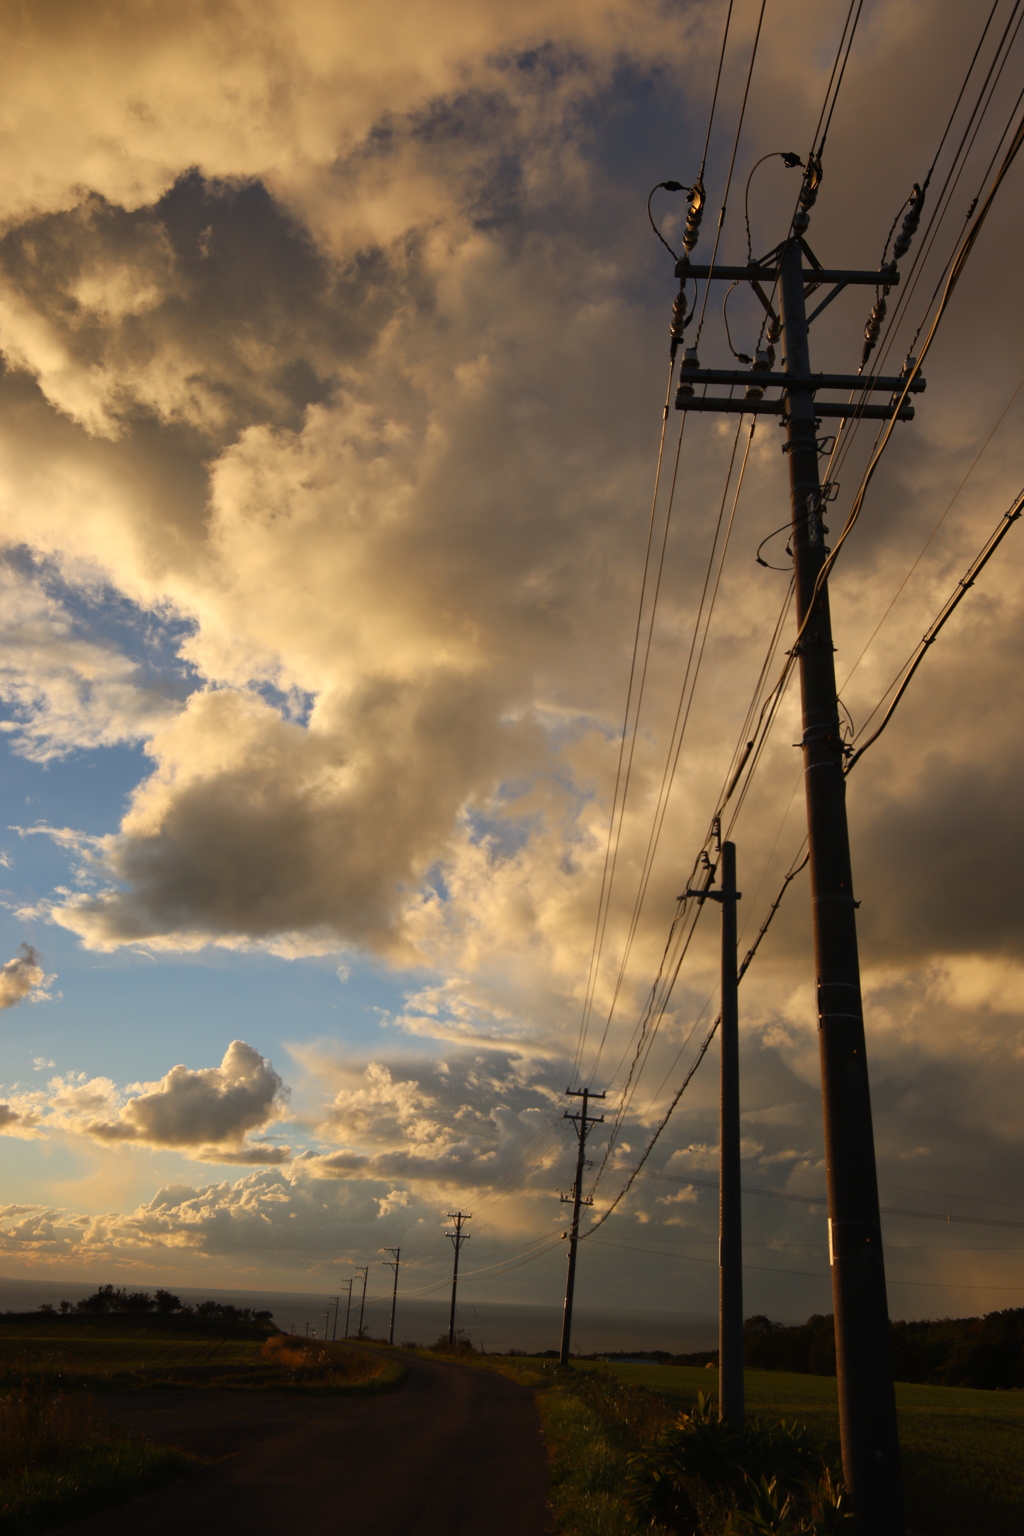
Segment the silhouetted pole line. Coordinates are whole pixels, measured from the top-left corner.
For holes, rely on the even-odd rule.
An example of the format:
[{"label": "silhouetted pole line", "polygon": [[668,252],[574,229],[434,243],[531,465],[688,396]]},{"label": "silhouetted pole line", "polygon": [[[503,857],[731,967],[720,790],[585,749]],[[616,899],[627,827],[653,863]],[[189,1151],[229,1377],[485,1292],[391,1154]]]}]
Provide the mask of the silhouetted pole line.
[{"label": "silhouetted pole line", "polygon": [[[801,687],[802,733],[816,974],[843,1471],[861,1530],[874,1536],[904,1536],[904,1521],[893,1375],[845,797],[844,746],[840,729],[827,579],[829,567],[823,513],[830,493],[818,476],[818,419],[826,415],[910,419],[905,396],[918,380],[917,360],[908,359],[895,392],[891,378],[811,374],[806,296],[825,283],[831,287],[812,319],[849,283],[893,287],[900,281],[894,262],[879,272],[822,269],[804,239],[821,177],[820,158],[810,156],[790,234],[770,254],[730,277],[749,281],[768,318],[765,349],[756,355],[742,399],[707,395],[707,386],[725,382],[714,370],[701,370],[695,346],[685,350],[676,402],[679,409],[774,412],[785,418],[791,497],[791,529],[797,622],[796,655]],[[819,389],[855,389],[861,397],[856,404],[821,403]],[[782,383],[782,395],[769,405],[763,398],[767,380]],[[686,255],[676,266],[682,284],[697,274]],[[774,374],[774,343],[782,337],[784,355],[781,375]],[[877,390],[891,395],[886,403],[866,407],[864,398]],[[777,314],[762,284],[779,297]],[[700,276],[726,276],[709,269]]]},{"label": "silhouetted pole line", "polygon": [[745,1421],[743,1339],[742,1223],[738,1011],[738,962],[736,864],[736,845],[728,840],[720,845],[720,888],[716,891],[705,888],[686,892],[686,896],[719,901],[721,908],[721,1009],[719,1017],[721,1061],[720,1076],[720,1142],[719,1323],[719,1415],[742,1434]]},{"label": "silhouetted pole line", "polygon": [[349,1336],[350,1316],[351,1309],[352,1289],[354,1277],[350,1277],[347,1282],[346,1313],[346,1317],[344,1337],[346,1340]]},{"label": "silhouetted pole line", "polygon": [[566,1095],[583,1099],[579,1115],[564,1111],[563,1118],[573,1122],[578,1139],[578,1152],[575,1178],[571,1194],[560,1196],[564,1203],[572,1202],[572,1217],[570,1233],[565,1297],[559,1359],[562,1366],[568,1365],[570,1347],[580,1213],[582,1204],[592,1205],[592,1196],[584,1202],[582,1192],[587,1134],[591,1125],[604,1122],[604,1115],[596,1117],[587,1115],[590,1098],[604,1100],[605,1092],[595,1093],[586,1088],[575,1092],[567,1088]]},{"label": "silhouetted pole line", "polygon": [[332,1331],[332,1342],[336,1342],[336,1335],[339,1309],[340,1305],[340,1294],[332,1299],[334,1306],[334,1321]]},{"label": "silhouetted pole line", "polygon": [[463,1223],[471,1219],[471,1214],[459,1211],[446,1213],[447,1218],[455,1223],[455,1230],[446,1234],[453,1243],[454,1257],[448,1343],[454,1346],[455,1336],[456,1300],[460,1249],[463,1243],[469,1240],[470,1234],[462,1232]]},{"label": "silhouetted pole line", "polygon": [[394,1280],[390,1320],[389,1339],[389,1345],[393,1345],[394,1341],[398,1277],[401,1248],[384,1247],[383,1251],[394,1254],[394,1260],[382,1260],[383,1264],[392,1268],[394,1272]]},{"label": "silhouetted pole line", "polygon": [[368,1274],[368,1266],[365,1266],[356,1268],[356,1274],[362,1273],[363,1279],[362,1293],[361,1297],[357,1338],[362,1339],[363,1335],[365,1306]]}]

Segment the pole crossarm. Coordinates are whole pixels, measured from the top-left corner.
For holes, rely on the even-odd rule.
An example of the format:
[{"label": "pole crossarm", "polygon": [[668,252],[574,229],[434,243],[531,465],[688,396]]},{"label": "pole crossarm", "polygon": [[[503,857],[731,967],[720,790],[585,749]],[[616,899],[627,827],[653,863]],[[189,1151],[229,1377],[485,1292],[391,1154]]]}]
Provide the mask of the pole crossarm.
[{"label": "pole crossarm", "polygon": [[[767,282],[773,285],[778,278],[780,269],[778,265],[757,263],[741,266],[725,266],[689,263],[684,260],[676,264],[675,275],[681,279],[692,278],[702,280],[710,279],[734,282]],[[892,266],[876,270],[810,268],[803,270],[801,274],[804,284],[813,287],[826,284],[881,286],[897,286],[900,280],[897,270]]]},{"label": "pole crossarm", "polygon": [[[738,387],[753,385],[814,392],[821,389],[837,390],[846,392],[871,390],[889,393],[902,393],[907,384],[907,376],[877,376],[873,375],[820,373],[789,377],[784,371],[751,369],[688,369],[684,371],[685,382],[695,384],[711,384]],[[924,393],[927,381],[919,375],[910,382],[909,393]]]},{"label": "pole crossarm", "polygon": [[[684,384],[676,392],[676,410],[707,412],[717,411],[732,414],[747,414],[789,416],[786,396],[770,401],[758,399],[703,397],[690,398],[681,391],[690,385],[690,375],[683,373]],[[891,420],[894,416],[901,421],[912,421],[915,415],[914,407],[907,404],[897,407],[893,404],[831,402],[814,400],[813,405],[815,415],[820,418],[850,418],[880,420]],[[758,374],[744,374],[744,381],[758,388],[760,380]]]}]

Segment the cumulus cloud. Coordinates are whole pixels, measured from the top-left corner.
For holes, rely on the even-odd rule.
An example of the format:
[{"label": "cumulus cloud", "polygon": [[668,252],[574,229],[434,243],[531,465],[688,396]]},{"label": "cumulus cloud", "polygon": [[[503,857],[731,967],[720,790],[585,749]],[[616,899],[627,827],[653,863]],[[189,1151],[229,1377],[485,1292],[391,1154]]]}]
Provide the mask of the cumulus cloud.
[{"label": "cumulus cloud", "polygon": [[52,1079],[45,1094],[32,1096],[44,1112],[43,1126],[73,1132],[105,1145],[131,1144],[152,1148],[172,1148],[204,1161],[272,1165],[288,1161],[291,1149],[247,1139],[281,1117],[288,1090],[269,1062],[247,1043],[235,1039],[228,1047],[219,1067],[196,1069],[176,1065],[159,1081],[143,1085],[141,1091],[125,1094],[109,1079],[76,1074]]},{"label": "cumulus cloud", "polygon": [[6,962],[0,971],[0,1009],[7,1009],[15,1006],[26,998],[37,1000],[47,997],[46,987],[55,977],[46,975],[42,965],[40,954],[30,944],[21,944],[18,955]]}]

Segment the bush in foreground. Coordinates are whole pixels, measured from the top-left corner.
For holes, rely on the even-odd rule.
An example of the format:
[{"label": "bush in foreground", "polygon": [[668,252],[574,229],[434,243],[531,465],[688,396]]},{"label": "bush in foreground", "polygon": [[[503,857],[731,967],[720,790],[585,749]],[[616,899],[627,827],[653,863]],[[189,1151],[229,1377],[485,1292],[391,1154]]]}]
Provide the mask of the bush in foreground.
[{"label": "bush in foreground", "polygon": [[625,1498],[643,1518],[686,1536],[707,1536],[724,1528],[732,1535],[750,1531],[811,1532],[840,1528],[845,1521],[841,1495],[820,1450],[800,1425],[748,1419],[743,1436],[718,1419],[714,1403],[700,1395],[693,1410],[680,1414],[647,1445],[629,1456]]}]

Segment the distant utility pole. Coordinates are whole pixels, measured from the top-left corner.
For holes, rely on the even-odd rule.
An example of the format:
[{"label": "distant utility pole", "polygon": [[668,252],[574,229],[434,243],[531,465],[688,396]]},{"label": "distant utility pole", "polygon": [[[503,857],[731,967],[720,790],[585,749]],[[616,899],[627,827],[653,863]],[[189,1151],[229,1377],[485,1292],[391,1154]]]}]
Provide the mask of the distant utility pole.
[{"label": "distant utility pole", "polygon": [[585,1153],[588,1130],[591,1125],[603,1122],[604,1116],[588,1116],[588,1103],[591,1098],[603,1100],[606,1093],[594,1093],[586,1088],[575,1092],[567,1088],[565,1096],[583,1099],[579,1115],[564,1111],[563,1118],[573,1121],[578,1139],[578,1151],[575,1180],[570,1195],[561,1195],[562,1203],[572,1203],[573,1210],[570,1234],[565,1297],[559,1359],[563,1366],[568,1364],[570,1346],[580,1211],[583,1204],[592,1205],[592,1199],[583,1200],[582,1187],[585,1168]]},{"label": "distant utility pole", "polygon": [[454,1259],[448,1343],[450,1347],[454,1344],[455,1336],[456,1296],[460,1249],[463,1243],[468,1240],[470,1235],[462,1233],[462,1223],[471,1219],[471,1214],[458,1212],[446,1212],[446,1218],[455,1222],[455,1231],[444,1234],[453,1241]]},{"label": "distant utility pole", "polygon": [[737,937],[736,848],[732,841],[721,844],[720,889],[687,891],[687,896],[718,901],[721,905],[720,1113],[719,1378],[719,1416],[743,1434],[745,1415],[744,1388],[742,1244]]},{"label": "distant utility pole", "polygon": [[386,1247],[382,1250],[394,1254],[394,1259],[382,1261],[383,1264],[392,1267],[394,1272],[394,1281],[388,1345],[393,1345],[394,1340],[398,1277],[400,1257],[400,1248]]},{"label": "distant utility pole", "polygon": [[338,1318],[338,1313],[340,1305],[340,1294],[332,1299],[334,1304],[334,1322],[332,1332],[332,1342],[336,1341],[336,1334]]},{"label": "distant utility pole", "polygon": [[[687,317],[684,289],[689,280],[748,281],[768,317],[765,349],[757,352],[749,371],[701,369],[695,347],[685,350],[676,402],[681,410],[777,415],[785,420],[791,492],[791,547],[793,551],[805,777],[829,1212],[829,1226],[843,1469],[860,1529],[871,1536],[902,1536],[905,1530],[892,1364],[845,798],[844,746],[840,729],[827,581],[824,511],[832,488],[820,484],[818,460],[831,444],[817,435],[821,418],[913,419],[905,395],[925,388],[920,376],[910,381],[915,360],[907,358],[900,376],[811,374],[807,327],[846,285],[864,285],[887,291],[900,281],[895,263],[906,253],[919,219],[922,198],[917,192],[893,248],[893,262],[877,272],[822,268],[804,239],[821,177],[820,158],[809,157],[796,214],[786,239],[766,256],[743,267],[691,265],[696,229],[676,267],[684,303],[677,301],[672,330],[673,353],[680,346]],[[878,302],[869,319],[865,339],[873,345],[883,312]],[[805,300],[822,286],[829,290],[808,316]],[[774,373],[774,343],[782,336],[783,370]],[[706,394],[712,385],[730,385],[730,396]],[[847,400],[821,400],[820,391],[841,391]],[[774,385],[783,392],[770,402],[762,397]],[[891,398],[882,403],[866,398],[879,390]],[[777,314],[765,288],[780,299]]]},{"label": "distant utility pole", "polygon": [[347,1282],[346,1311],[346,1319],[344,1337],[346,1340],[349,1335],[350,1318],[352,1294],[352,1288],[354,1281],[354,1277],[350,1277]]},{"label": "distant utility pole", "polygon": [[357,1267],[356,1274],[361,1272],[363,1276],[363,1284],[359,1318],[359,1324],[357,1338],[362,1339],[364,1327],[364,1315],[368,1274],[368,1265],[362,1268]]}]

